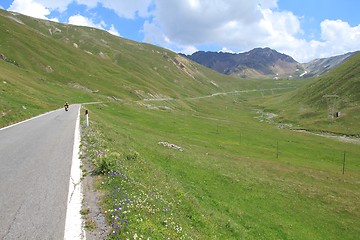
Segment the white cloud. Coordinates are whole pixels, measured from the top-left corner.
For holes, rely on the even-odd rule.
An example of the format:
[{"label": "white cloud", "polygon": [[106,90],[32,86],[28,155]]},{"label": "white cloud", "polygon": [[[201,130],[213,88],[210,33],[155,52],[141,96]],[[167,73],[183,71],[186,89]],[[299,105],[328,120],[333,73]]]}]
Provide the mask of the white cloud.
[{"label": "white cloud", "polygon": [[360,25],[353,27],[352,27],[346,22],[344,22],[340,20],[324,20],[321,24],[322,35],[322,39],[326,42],[331,42],[344,43],[352,45],[357,42],[359,42],[360,36]]},{"label": "white cloud", "polygon": [[297,60],[303,62],[307,62],[312,60],[316,58],[324,58],[343,54],[347,52],[358,51],[360,48],[360,25],[352,27],[346,22],[339,20],[324,20],[321,24],[321,33],[322,39],[316,40],[306,41],[302,39],[298,39],[294,38],[291,45],[286,46],[286,41],[281,47],[280,45],[278,49],[282,48],[283,52],[292,56]]},{"label": "white cloud", "polygon": [[[156,8],[153,14],[153,20],[144,24],[145,41],[149,41],[173,49],[174,47],[168,45],[166,39],[170,39],[171,44],[177,44],[179,48],[184,46],[217,45],[229,49],[247,50],[253,47],[258,47],[262,40],[268,38],[271,33],[262,23],[264,17],[261,6],[269,6],[276,7],[276,0],[261,0],[257,1],[239,0],[193,0],[170,2],[166,0],[156,0]],[[287,28],[291,27],[284,24]]]},{"label": "white cloud", "polygon": [[[195,44],[213,42],[229,41],[229,31],[233,31],[236,26],[236,30],[242,30],[253,24],[261,19],[261,13],[258,9],[257,4],[246,0],[193,0],[170,2],[166,0],[157,0],[157,6],[153,23],[162,29],[165,35],[171,39],[181,44]],[[220,34],[219,34],[222,30],[226,30]]]},{"label": "white cloud", "polygon": [[198,49],[196,47],[192,46],[184,46],[180,51],[180,52],[185,54],[190,55],[193,53],[198,51]]},{"label": "white cloud", "polygon": [[222,48],[222,49],[217,52],[228,53],[235,53],[235,52],[225,47]]},{"label": "white cloud", "polygon": [[45,16],[47,16],[50,14],[50,10],[43,5],[37,2],[38,1],[28,0],[14,0],[12,4],[10,6],[8,10],[20,13],[33,17],[43,19],[49,19]]},{"label": "white cloud", "polygon": [[113,35],[118,36],[120,37],[121,35],[120,34],[113,24],[112,24],[110,28],[111,29],[106,30]]},{"label": "white cloud", "polygon": [[321,30],[322,42],[316,46],[320,48],[321,55],[327,57],[336,54],[341,54],[345,52],[352,51],[356,51],[360,49],[360,25],[353,27],[349,25],[349,23],[339,20],[324,20],[321,24]]},{"label": "white cloud", "polygon": [[270,36],[279,35],[277,34],[295,35],[301,32],[300,22],[297,16],[296,16],[291,12],[284,11],[282,12],[275,12],[269,9],[264,9],[260,11],[263,13],[263,18],[261,21],[261,25],[260,25],[263,29],[268,31]]},{"label": "white cloud", "polygon": [[101,22],[97,24],[95,23],[90,19],[79,14],[69,17],[68,23],[73,25],[82,26],[92,27],[101,29],[105,29],[103,28],[107,25],[103,22]]},{"label": "white cloud", "polygon": [[107,31],[113,35],[118,36],[120,36],[120,34],[113,24],[111,25],[109,29],[106,29],[107,26],[104,21],[102,21],[99,23],[95,23],[90,19],[86,17],[79,14],[69,17],[68,23],[73,25],[82,26],[91,27]]}]

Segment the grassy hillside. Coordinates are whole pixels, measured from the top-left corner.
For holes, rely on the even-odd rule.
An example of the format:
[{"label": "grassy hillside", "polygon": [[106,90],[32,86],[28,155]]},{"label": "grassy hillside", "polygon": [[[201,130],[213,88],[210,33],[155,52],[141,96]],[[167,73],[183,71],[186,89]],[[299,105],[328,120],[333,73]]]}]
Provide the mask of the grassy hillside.
[{"label": "grassy hillside", "polygon": [[[311,80],[308,84],[289,94],[274,98],[269,98],[267,103],[262,102],[258,104],[266,107],[269,111],[273,111],[280,114],[280,121],[290,122],[300,126],[311,130],[332,132],[340,134],[356,135],[360,136],[360,54],[358,53],[343,64],[333,70],[322,76]],[[333,112],[340,112],[340,117],[333,118]]]},{"label": "grassy hillside", "polygon": [[298,92],[294,97],[295,100],[300,101],[312,106],[326,107],[326,102],[323,97],[327,95],[339,95],[339,102],[336,108],[346,108],[356,106],[360,101],[360,53],[354,56],[343,64],[334,70],[318,78],[312,83],[300,90]]}]

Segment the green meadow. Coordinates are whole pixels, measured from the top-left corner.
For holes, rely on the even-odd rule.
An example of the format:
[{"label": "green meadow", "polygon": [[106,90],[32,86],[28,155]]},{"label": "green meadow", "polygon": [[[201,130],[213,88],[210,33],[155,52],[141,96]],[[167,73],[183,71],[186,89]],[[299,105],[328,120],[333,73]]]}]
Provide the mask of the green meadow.
[{"label": "green meadow", "polygon": [[[108,163],[104,183],[99,187],[110,194],[104,198],[104,205],[113,232],[111,236],[115,239],[131,238],[135,235],[157,239],[256,239],[356,239],[360,232],[359,218],[360,212],[358,203],[360,196],[358,181],[360,172],[360,153],[358,145],[280,128],[260,120],[259,113],[246,100],[259,97],[252,93],[241,97],[241,101],[234,102],[234,96],[220,96],[180,101],[154,102],[123,103],[111,103],[88,106],[96,129],[101,133],[101,144],[93,148],[93,158],[100,162],[103,157]],[[167,142],[181,147],[183,151],[163,146],[158,142]],[[344,150],[345,152],[345,172],[343,173]],[[103,155],[98,152],[104,151]]]}]

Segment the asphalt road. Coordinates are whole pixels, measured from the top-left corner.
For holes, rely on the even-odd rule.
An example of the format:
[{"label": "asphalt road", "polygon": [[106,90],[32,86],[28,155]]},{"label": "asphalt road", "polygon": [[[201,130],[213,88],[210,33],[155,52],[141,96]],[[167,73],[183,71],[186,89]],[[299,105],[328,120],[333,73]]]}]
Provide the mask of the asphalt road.
[{"label": "asphalt road", "polygon": [[74,142],[74,131],[80,105],[71,105],[68,112],[61,109],[12,127],[0,130],[0,239],[64,239],[64,232],[71,166]]}]

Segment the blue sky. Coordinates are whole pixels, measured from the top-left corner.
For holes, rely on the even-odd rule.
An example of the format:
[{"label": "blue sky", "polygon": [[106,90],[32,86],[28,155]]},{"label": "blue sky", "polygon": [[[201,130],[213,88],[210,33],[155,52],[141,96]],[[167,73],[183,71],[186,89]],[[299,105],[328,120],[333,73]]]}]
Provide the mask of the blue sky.
[{"label": "blue sky", "polygon": [[189,54],[199,50],[210,51],[245,52],[257,47],[269,47],[293,57],[300,62],[307,62],[316,58],[327,57],[342,54],[347,52],[360,50],[360,16],[357,12],[360,7],[360,0],[354,0],[229,0],[64,0],[60,1],[48,0],[2,0],[0,4],[1,8],[31,16],[69,24],[89,26],[105,30],[115,35],[141,42],[146,42],[164,47],[174,51]]}]

